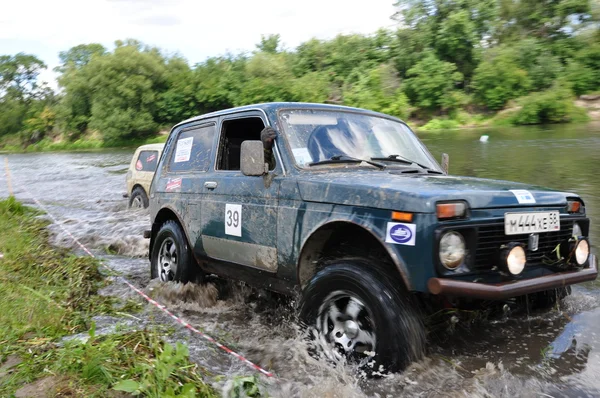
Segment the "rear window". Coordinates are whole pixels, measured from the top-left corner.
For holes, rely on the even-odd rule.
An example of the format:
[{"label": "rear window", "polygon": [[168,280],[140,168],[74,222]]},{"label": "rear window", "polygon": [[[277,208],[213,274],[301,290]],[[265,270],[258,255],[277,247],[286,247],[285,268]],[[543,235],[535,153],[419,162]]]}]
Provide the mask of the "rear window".
[{"label": "rear window", "polygon": [[158,161],[158,151],[141,151],[138,158],[136,162],[136,166],[135,167],[137,171],[147,171],[154,172],[156,169]]},{"label": "rear window", "polygon": [[171,156],[169,166],[169,171],[175,172],[190,171],[207,171],[209,167],[213,146],[214,137],[216,132],[215,124],[189,128],[180,132],[175,143]]}]

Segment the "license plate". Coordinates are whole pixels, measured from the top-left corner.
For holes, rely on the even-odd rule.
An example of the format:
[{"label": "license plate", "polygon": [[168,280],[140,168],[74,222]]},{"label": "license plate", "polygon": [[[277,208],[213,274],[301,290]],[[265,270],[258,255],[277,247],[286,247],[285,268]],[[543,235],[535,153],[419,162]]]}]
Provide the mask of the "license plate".
[{"label": "license plate", "polygon": [[511,235],[526,234],[546,232],[556,231],[560,231],[560,217],[558,211],[550,211],[548,212],[531,212],[505,213],[505,235]]}]

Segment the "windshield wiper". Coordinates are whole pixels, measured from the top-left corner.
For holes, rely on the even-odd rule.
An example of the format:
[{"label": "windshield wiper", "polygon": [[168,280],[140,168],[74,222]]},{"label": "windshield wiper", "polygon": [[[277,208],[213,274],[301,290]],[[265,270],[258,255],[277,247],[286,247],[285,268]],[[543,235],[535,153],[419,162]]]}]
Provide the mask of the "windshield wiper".
[{"label": "windshield wiper", "polygon": [[390,155],[386,157],[372,157],[371,160],[389,161],[402,163],[410,165],[414,164],[425,170],[432,173],[443,174],[442,172],[435,170],[432,169],[424,165],[417,162],[401,156],[402,155],[395,154],[394,155]]},{"label": "windshield wiper", "polygon": [[385,169],[385,165],[380,163],[374,162],[370,160],[366,160],[352,157],[344,155],[335,155],[328,159],[310,163],[308,165],[310,166],[326,164],[345,163],[360,163],[364,162],[379,168],[381,169]]}]

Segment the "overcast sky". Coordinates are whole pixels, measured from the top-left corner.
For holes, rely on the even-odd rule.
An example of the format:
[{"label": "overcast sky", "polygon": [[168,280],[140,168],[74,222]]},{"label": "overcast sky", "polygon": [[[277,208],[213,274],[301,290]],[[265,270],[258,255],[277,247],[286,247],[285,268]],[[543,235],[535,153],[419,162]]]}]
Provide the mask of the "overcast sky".
[{"label": "overcast sky", "polygon": [[253,50],[262,35],[279,33],[284,47],[291,49],[313,37],[324,39],[331,38],[340,33],[371,33],[382,27],[391,27],[396,24],[390,18],[394,11],[393,0],[256,0],[250,1],[232,0],[54,0],[0,0],[2,11],[0,15],[0,55],[22,52],[33,54],[42,59],[50,68],[40,76],[54,86],[55,75],[50,70],[59,64],[58,53],[79,44],[88,43],[100,43],[112,50],[115,39],[133,38],[158,47],[170,53],[177,53],[184,56],[192,65],[209,57],[231,52],[236,53]]}]

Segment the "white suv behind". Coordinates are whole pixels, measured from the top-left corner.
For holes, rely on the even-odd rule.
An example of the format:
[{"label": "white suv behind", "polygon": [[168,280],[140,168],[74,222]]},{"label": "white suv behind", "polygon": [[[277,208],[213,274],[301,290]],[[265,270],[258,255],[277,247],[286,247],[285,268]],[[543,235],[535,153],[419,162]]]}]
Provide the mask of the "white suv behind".
[{"label": "white suv behind", "polygon": [[124,196],[129,198],[129,208],[147,208],[149,204],[148,194],[153,177],[160,157],[163,150],[164,144],[149,144],[140,146],[135,152],[126,176],[127,192]]}]

